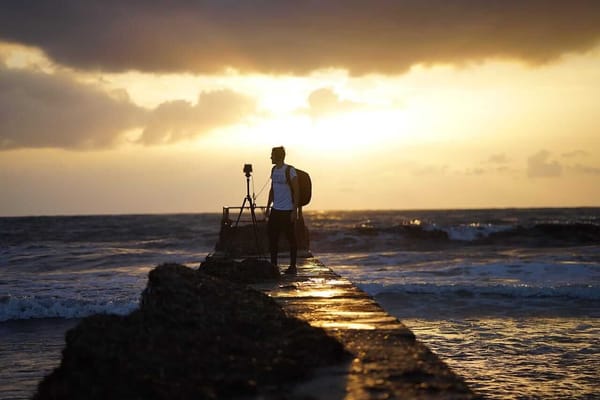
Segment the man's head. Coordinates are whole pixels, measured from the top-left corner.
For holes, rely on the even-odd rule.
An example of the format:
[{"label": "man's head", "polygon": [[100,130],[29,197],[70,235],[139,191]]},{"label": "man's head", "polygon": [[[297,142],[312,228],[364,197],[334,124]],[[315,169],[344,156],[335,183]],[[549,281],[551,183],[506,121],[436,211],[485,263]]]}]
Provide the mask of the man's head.
[{"label": "man's head", "polygon": [[273,164],[283,163],[285,159],[285,149],[282,145],[278,147],[273,147],[272,150],[271,155],[271,159]]}]

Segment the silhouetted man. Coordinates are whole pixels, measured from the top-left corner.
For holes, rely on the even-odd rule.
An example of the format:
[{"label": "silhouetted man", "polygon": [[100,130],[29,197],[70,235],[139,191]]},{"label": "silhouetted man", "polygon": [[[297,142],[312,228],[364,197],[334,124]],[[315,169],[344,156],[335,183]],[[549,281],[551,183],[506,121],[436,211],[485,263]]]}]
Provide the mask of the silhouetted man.
[{"label": "silhouetted man", "polygon": [[[285,148],[282,146],[273,148],[271,154],[271,160],[274,165],[271,175],[271,189],[270,189],[266,212],[268,217],[268,231],[271,260],[272,265],[277,265],[278,259],[278,245],[281,232],[284,232],[289,242],[290,254],[290,267],[284,272],[293,274],[297,272],[296,264],[297,254],[297,246],[295,234],[295,223],[298,217],[298,196],[296,195],[299,191],[296,170],[292,167],[284,163],[285,157]],[[273,203],[272,210],[270,204]]]}]

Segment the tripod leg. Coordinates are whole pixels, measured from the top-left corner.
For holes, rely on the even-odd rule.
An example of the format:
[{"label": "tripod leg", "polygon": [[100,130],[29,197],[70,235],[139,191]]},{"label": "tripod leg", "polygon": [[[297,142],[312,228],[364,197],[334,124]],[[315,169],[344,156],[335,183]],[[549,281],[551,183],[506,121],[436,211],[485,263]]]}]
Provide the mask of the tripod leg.
[{"label": "tripod leg", "polygon": [[250,199],[250,208],[252,220],[254,237],[255,239],[256,251],[259,256],[264,258],[264,257],[260,243],[257,224],[257,221],[255,213],[255,206],[251,198]]},{"label": "tripod leg", "polygon": [[255,242],[257,255],[264,258],[260,244],[255,211],[256,207],[252,198],[250,195],[250,187],[249,183],[250,177],[247,173],[246,177],[247,189],[247,194],[243,202],[236,220],[234,227],[235,228],[234,232],[237,232],[238,225],[242,215],[246,206],[246,202],[248,202],[248,207],[251,213],[251,217]]},{"label": "tripod leg", "polygon": [[236,220],[235,227],[237,228],[238,225],[242,214],[247,200],[248,200],[247,196],[244,200],[240,209],[240,211]]}]

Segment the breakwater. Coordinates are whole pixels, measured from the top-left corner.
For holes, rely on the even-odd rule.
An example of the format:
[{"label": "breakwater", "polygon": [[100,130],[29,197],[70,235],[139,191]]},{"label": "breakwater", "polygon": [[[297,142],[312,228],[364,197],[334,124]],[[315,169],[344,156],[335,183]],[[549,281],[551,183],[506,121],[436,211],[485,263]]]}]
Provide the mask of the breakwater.
[{"label": "breakwater", "polygon": [[[399,321],[382,310],[373,299],[311,257],[301,264],[297,275],[280,277],[267,262],[225,263],[205,263],[197,270],[174,264],[160,266],[151,271],[138,309],[127,316],[96,315],[84,319],[68,333],[61,363],[39,386],[35,399],[66,398],[220,398],[251,397],[273,399],[456,398],[470,399],[476,397],[463,382]],[[251,274],[239,274],[240,269],[257,271]],[[231,281],[224,275],[224,271],[231,273]]]}]

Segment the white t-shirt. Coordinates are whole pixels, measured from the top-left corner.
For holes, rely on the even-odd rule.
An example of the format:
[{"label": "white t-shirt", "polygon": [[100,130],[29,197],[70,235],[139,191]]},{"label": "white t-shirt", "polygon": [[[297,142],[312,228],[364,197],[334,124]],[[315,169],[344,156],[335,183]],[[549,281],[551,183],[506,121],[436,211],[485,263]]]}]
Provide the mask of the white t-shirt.
[{"label": "white t-shirt", "polygon": [[[293,210],[294,206],[292,198],[291,188],[286,179],[286,170],[288,166],[287,164],[283,164],[281,168],[274,167],[271,176],[274,200],[273,205],[273,209],[280,210]],[[290,181],[297,176],[296,171],[294,167],[290,167],[289,176],[290,174]]]}]

